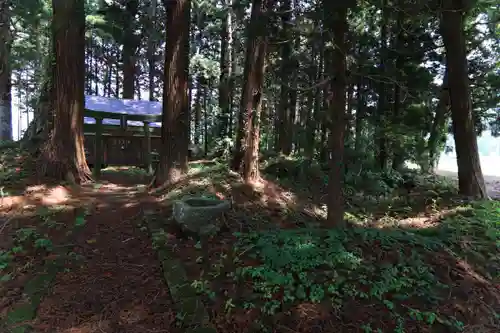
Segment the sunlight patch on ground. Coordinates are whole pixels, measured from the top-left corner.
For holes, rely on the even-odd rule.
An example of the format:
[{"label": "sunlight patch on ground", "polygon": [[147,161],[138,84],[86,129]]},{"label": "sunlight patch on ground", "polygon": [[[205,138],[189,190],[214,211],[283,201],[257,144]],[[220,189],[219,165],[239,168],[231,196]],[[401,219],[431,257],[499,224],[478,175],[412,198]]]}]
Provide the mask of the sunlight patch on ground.
[{"label": "sunlight patch on ground", "polygon": [[315,205],[307,205],[304,209],[306,213],[308,213],[319,218],[326,219],[327,217],[327,209],[326,205],[321,206]]},{"label": "sunlight patch on ground", "polygon": [[38,185],[32,186],[26,188],[23,196],[5,196],[0,199],[0,211],[7,211],[18,208],[25,209],[30,209],[36,206],[45,206],[64,205],[69,203],[73,198],[69,190],[62,186],[48,187],[44,185]]},{"label": "sunlight patch on ground", "polygon": [[71,196],[67,189],[61,186],[58,186],[54,188],[49,190],[46,194],[41,194],[41,193],[33,198],[37,198],[37,196],[43,196],[40,199],[43,205],[58,205],[66,203],[71,199]]}]

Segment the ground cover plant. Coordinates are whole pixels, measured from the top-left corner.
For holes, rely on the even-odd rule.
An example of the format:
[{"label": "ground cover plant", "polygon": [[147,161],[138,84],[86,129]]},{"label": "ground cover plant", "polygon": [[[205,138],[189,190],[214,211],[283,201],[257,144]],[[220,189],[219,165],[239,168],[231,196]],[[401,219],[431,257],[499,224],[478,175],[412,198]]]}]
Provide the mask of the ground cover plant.
[{"label": "ground cover plant", "polygon": [[[213,316],[215,323],[221,330],[262,331],[291,327],[298,331],[308,332],[312,330],[330,332],[340,327],[346,331],[383,332],[443,331],[458,332],[473,328],[493,332],[498,324],[499,314],[493,305],[498,305],[500,204],[496,201],[465,204],[457,197],[455,185],[449,179],[410,172],[418,184],[410,199],[407,192],[404,199],[394,193],[404,189],[401,183],[395,185],[375,183],[374,196],[366,198],[365,209],[362,213],[354,206],[345,214],[351,217],[351,226],[345,229],[325,229],[318,226],[318,216],[303,211],[308,204],[301,205],[287,198],[290,193],[277,185],[263,185],[263,189],[245,190],[235,177],[227,184],[229,172],[221,165],[193,171],[195,181],[177,188],[178,198],[187,193],[222,193],[233,198],[242,195],[246,198],[226,218],[227,229],[204,244],[202,239],[181,237],[174,243],[168,233],[178,234],[169,224],[156,238],[156,247],[168,247],[184,262],[193,287],[204,299]],[[163,220],[164,216],[160,214],[147,217]],[[413,217],[407,217],[416,209],[420,209]],[[307,178],[306,184],[310,187],[311,177]],[[386,217],[374,221],[374,216]],[[291,204],[281,206],[287,199]],[[357,200],[355,195],[347,200]],[[412,208],[405,211],[401,206]]]}]

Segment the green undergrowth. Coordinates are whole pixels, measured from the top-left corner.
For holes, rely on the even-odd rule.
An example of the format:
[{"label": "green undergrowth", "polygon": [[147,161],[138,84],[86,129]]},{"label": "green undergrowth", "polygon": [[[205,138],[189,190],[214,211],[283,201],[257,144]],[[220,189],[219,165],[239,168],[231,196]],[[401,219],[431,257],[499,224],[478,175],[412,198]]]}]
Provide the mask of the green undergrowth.
[{"label": "green undergrowth", "polygon": [[226,192],[229,191],[232,185],[240,181],[240,177],[236,174],[230,172],[226,163],[220,163],[215,161],[211,161],[207,163],[196,162],[190,163],[187,176],[181,181],[173,186],[164,197],[164,200],[175,200],[191,196],[198,196],[212,198],[214,197],[214,191]]},{"label": "green undergrowth", "polygon": [[[467,274],[456,265],[464,260],[478,273],[493,283],[498,283],[499,273],[500,229],[500,202],[477,202],[462,207],[456,197],[456,184],[448,179],[432,175],[423,175],[411,170],[383,174],[370,171],[358,176],[347,172],[344,192],[348,201],[347,214],[357,220],[344,229],[299,228],[286,230],[270,228],[235,233],[230,245],[218,249],[216,254],[204,260],[205,253],[195,260],[210,263],[191,284],[211,304],[223,304],[223,310],[229,315],[243,311],[258,311],[256,318],[257,331],[264,332],[273,326],[273,318],[282,315],[292,315],[295,308],[302,304],[317,304],[332,313],[342,314],[342,324],[346,322],[367,332],[406,332],[418,329],[425,331],[459,332],[474,320],[464,316],[458,316],[449,306],[455,282],[465,277],[461,275],[450,280],[449,270]],[[299,197],[301,190],[317,204],[313,191],[318,191],[317,182],[326,185],[328,181],[321,166],[302,161],[293,160],[287,165],[296,169],[282,168],[283,159],[264,161],[262,166],[266,177],[274,179]],[[223,163],[192,164],[184,183],[178,185],[166,195],[169,200],[188,195],[210,195],[209,187],[229,189],[237,180]],[[398,224],[403,218],[444,215],[421,230]],[[270,216],[268,225],[277,217],[263,207],[258,211],[244,211],[246,217]],[[386,215],[391,224],[375,228],[371,222],[379,215]],[[296,221],[300,212],[290,207],[286,220]],[[483,315],[500,320],[496,312]],[[412,184],[411,194],[405,192],[408,182]],[[246,222],[244,230],[253,229]],[[221,285],[234,287],[221,289]]]},{"label": "green undergrowth", "polygon": [[[6,308],[1,310],[6,312],[6,316],[0,320],[0,328],[8,332],[30,332],[29,322],[35,318],[37,309],[43,298],[49,290],[58,271],[68,271],[73,266],[81,264],[83,257],[72,251],[74,245],[70,242],[80,230],[85,226],[87,211],[83,210],[70,214],[76,217],[73,223],[59,220],[56,216],[63,211],[55,207],[41,207],[37,212],[35,219],[30,223],[11,230],[12,241],[10,246],[0,251],[0,293],[5,290],[11,299],[3,304],[7,304]],[[18,279],[25,282],[20,283]]]},{"label": "green undergrowth", "polygon": [[[397,171],[391,169],[383,172],[377,171],[375,167],[364,169],[360,166],[356,168],[345,168],[344,177],[344,191],[347,201],[356,201],[357,198],[362,197],[365,203],[370,200],[375,203],[393,197],[397,197],[398,190],[408,184],[429,196],[451,196],[457,193],[456,183],[448,178],[431,174],[424,174],[412,169],[404,169]],[[298,191],[302,187],[316,187],[328,184],[328,166],[299,157],[275,157],[263,162],[262,167],[265,174],[286,185],[294,185]]]},{"label": "green undergrowth", "polygon": [[[71,247],[71,244],[67,245],[63,243],[59,244],[54,244],[54,237],[57,235],[59,243],[60,241],[70,237],[77,229],[82,228],[85,224],[85,217],[88,213],[83,211],[77,215],[72,225],[58,220],[57,214],[64,213],[60,208],[56,207],[47,208],[42,206],[37,210],[35,218],[29,223],[16,228],[13,226],[8,229],[12,240],[8,242],[11,245],[0,250],[0,282],[7,282],[15,279],[18,275],[22,275],[31,269],[34,264],[34,258],[39,259],[52,254],[57,253],[68,246]],[[76,257],[76,253],[70,252],[70,257]],[[16,224],[16,219],[10,222],[12,225]]]},{"label": "green undergrowth", "polygon": [[[479,269],[490,272],[490,278],[494,275],[498,276],[498,255],[500,248],[500,204],[479,202],[460,210],[453,216],[446,218],[439,227],[427,230],[375,229],[354,227],[345,229],[301,229],[243,233],[235,233],[237,240],[229,253],[220,253],[221,263],[212,265],[212,270],[202,275],[194,284],[201,293],[213,298],[219,291],[212,282],[219,278],[232,280],[236,286],[245,286],[239,297],[229,294],[225,295],[226,311],[230,312],[239,307],[257,309],[269,318],[281,313],[285,313],[300,303],[316,303],[343,312],[345,305],[355,302],[362,318],[361,313],[380,309],[375,314],[363,321],[354,323],[368,332],[404,332],[409,326],[433,329],[441,327],[451,332],[460,332],[467,323],[467,319],[455,317],[453,313],[441,310],[442,305],[449,303],[450,283],[441,277],[460,259],[464,258]],[[471,241],[467,247],[463,245],[465,240]],[[354,322],[358,319],[355,314],[351,314]],[[232,268],[226,271],[225,266]]]},{"label": "green undergrowth", "polygon": [[23,151],[14,143],[9,142],[5,143],[0,142],[0,197],[2,197],[16,194],[17,190],[12,189],[30,174],[26,167],[25,169],[27,157],[27,152]]},{"label": "green undergrowth", "polygon": [[[457,205],[457,183],[451,179],[433,174],[423,174],[413,169],[392,170],[385,172],[380,172],[368,169],[345,169],[343,192],[348,220],[369,221],[382,217],[391,222],[397,223],[398,219],[415,216],[420,213],[430,211],[437,212],[443,208]],[[287,157],[289,158],[280,157],[267,160],[262,163],[264,175],[295,194],[300,198],[318,203],[326,203],[328,179],[328,172],[326,166],[301,158]]]},{"label": "green undergrowth", "polygon": [[473,203],[467,206],[457,208],[454,213],[442,219],[438,228],[432,228],[417,230],[416,233],[424,236],[437,238],[458,256],[464,258],[483,274],[487,277],[500,283],[500,201],[483,201]]}]

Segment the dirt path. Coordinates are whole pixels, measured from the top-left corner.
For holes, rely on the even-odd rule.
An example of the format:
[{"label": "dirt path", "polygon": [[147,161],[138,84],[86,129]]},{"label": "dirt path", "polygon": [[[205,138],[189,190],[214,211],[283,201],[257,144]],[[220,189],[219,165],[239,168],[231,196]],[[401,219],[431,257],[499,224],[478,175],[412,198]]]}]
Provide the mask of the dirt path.
[{"label": "dirt path", "polygon": [[52,290],[40,304],[36,321],[33,326],[36,332],[67,333],[87,333],[102,332],[106,333],[165,332],[176,332],[174,325],[175,317],[168,290],[163,280],[159,262],[156,257],[146,230],[140,228],[143,207],[149,204],[147,195],[137,193],[137,188],[125,183],[109,183],[97,189],[89,189],[81,192],[82,200],[93,201],[93,209],[89,212],[84,229],[79,233],[74,246],[74,252],[82,257],[77,266],[57,274]]},{"label": "dirt path", "polygon": [[[484,175],[484,178],[488,192],[490,197],[496,199],[500,199],[500,177],[492,176],[488,175]],[[447,171],[441,170],[437,170],[437,174],[455,179],[458,177],[456,172]]]}]

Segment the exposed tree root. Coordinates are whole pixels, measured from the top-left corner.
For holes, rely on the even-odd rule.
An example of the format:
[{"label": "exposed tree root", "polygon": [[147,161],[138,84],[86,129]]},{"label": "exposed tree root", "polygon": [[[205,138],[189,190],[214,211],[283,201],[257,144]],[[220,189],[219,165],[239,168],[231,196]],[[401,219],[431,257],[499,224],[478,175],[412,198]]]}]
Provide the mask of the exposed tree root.
[{"label": "exposed tree root", "polygon": [[[166,171],[160,168],[158,168],[153,178],[148,186],[149,194],[159,194],[168,191],[168,189],[174,186],[180,182],[184,179],[186,175],[186,171],[185,171],[180,168],[171,168]],[[159,177],[158,172],[162,172],[168,174],[165,176]]]},{"label": "exposed tree root", "polygon": [[59,181],[66,181],[72,184],[83,184],[93,181],[90,170],[85,161],[83,163],[79,162],[75,155],[70,153],[66,152],[64,148],[57,144],[53,144],[53,140],[49,140],[46,145],[42,148],[41,153],[37,160],[37,172],[39,177],[49,178]]}]

